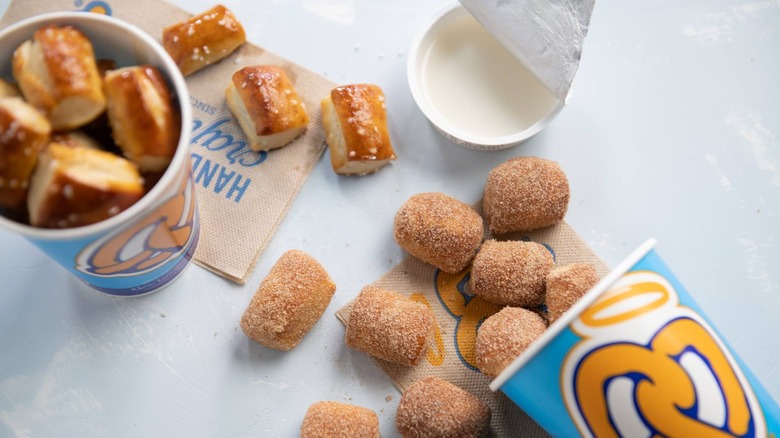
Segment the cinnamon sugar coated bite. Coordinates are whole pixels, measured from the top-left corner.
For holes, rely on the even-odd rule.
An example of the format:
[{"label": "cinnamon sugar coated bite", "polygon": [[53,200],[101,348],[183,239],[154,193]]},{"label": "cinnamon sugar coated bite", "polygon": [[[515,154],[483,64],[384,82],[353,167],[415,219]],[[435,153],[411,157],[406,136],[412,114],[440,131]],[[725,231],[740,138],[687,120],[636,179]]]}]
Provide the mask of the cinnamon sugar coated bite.
[{"label": "cinnamon sugar coated bite", "polygon": [[574,304],[594,286],[598,283],[599,279],[592,265],[585,263],[576,263],[554,268],[548,275],[546,281],[546,297],[545,302],[548,312],[548,319],[551,324]]},{"label": "cinnamon sugar coated bite", "polygon": [[376,358],[404,365],[416,365],[426,353],[432,333],[434,322],[433,313],[429,307],[394,292],[371,286],[365,286],[353,303],[346,329],[345,342],[348,347],[364,352]]},{"label": "cinnamon sugar coated bite", "polygon": [[184,76],[189,75],[228,56],[246,41],[246,36],[243,27],[232,12],[222,5],[217,5],[212,8],[187,20],[169,25],[163,29],[162,38],[163,46],[176,63]]},{"label": "cinnamon sugar coated bite", "polygon": [[545,280],[554,263],[553,258],[549,250],[541,244],[534,242],[488,240],[482,245],[473,262],[470,277],[470,285],[472,292],[486,300],[496,304],[526,307],[532,307],[543,303],[545,295]]},{"label": "cinnamon sugar coated bite", "polygon": [[318,320],[324,312],[336,290],[336,286],[322,266],[312,257],[300,250],[290,250],[282,255],[259,286],[241,319],[240,325],[245,334],[254,341],[271,349],[287,351],[295,347]]},{"label": "cinnamon sugar coated bite", "polygon": [[436,377],[427,377],[409,386],[403,394],[398,406],[396,417],[396,426],[402,437],[407,438],[470,438],[487,437],[490,430],[491,412],[489,407],[482,401],[470,393],[447,381]]},{"label": "cinnamon sugar coated bite", "polygon": [[398,211],[394,220],[394,238],[401,247],[415,257],[448,273],[457,273],[467,267],[478,250],[484,235],[484,227],[482,218],[472,207],[458,200],[441,193],[418,193],[404,203]]},{"label": "cinnamon sugar coated bite", "polygon": [[339,438],[343,437],[356,438],[380,438],[378,417],[375,412],[369,409],[348,404],[331,401],[322,401],[313,404],[309,407],[304,417],[301,427],[300,438]]},{"label": "cinnamon sugar coated bite", "polygon": [[483,209],[489,224],[490,231],[495,234],[503,234],[513,232],[529,231],[553,225],[562,220],[567,210],[570,195],[568,181],[560,166],[555,162],[535,157],[518,157],[509,160],[498,166],[489,173],[483,196]]},{"label": "cinnamon sugar coated bite", "polygon": [[481,324],[476,337],[475,350],[477,368],[484,374],[492,378],[496,377],[518,356],[527,349],[530,344],[540,336],[546,328],[544,320],[535,312],[525,309],[514,307],[506,307],[497,313],[489,317]]}]

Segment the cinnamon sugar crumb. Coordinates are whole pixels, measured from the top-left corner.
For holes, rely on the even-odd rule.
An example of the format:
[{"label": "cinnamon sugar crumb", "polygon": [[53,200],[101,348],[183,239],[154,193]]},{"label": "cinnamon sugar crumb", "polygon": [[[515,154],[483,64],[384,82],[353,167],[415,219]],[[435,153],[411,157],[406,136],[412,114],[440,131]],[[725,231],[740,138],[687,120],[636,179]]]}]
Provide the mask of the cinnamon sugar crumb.
[{"label": "cinnamon sugar crumb", "polygon": [[484,437],[489,433],[491,416],[490,408],[482,401],[470,393],[451,383],[437,377],[427,377],[411,385],[404,393],[401,398],[396,415],[396,427],[403,437],[457,437],[461,438]]},{"label": "cinnamon sugar crumb", "polygon": [[374,411],[366,408],[333,401],[323,401],[312,404],[305,414],[301,427],[301,438],[320,438],[343,437],[368,438],[380,438],[378,417]]},{"label": "cinnamon sugar crumb", "polygon": [[545,301],[548,311],[548,319],[551,324],[574,304],[597,283],[599,279],[592,265],[585,263],[575,263],[569,265],[561,266],[554,268],[548,275],[546,279],[546,297]]},{"label": "cinnamon sugar crumb", "polygon": [[553,267],[554,262],[551,253],[541,244],[535,242],[487,240],[482,246],[473,261],[470,282],[471,290],[477,295],[488,301],[502,305],[510,305],[526,307],[532,307],[543,303],[545,295],[545,280],[547,275]]},{"label": "cinnamon sugar crumb", "polygon": [[421,193],[413,196],[403,204],[396,214],[394,222],[394,237],[397,243],[408,252],[422,261],[432,264],[447,273],[456,273],[464,269],[475,255],[483,238],[484,230],[482,218],[473,208],[458,200],[441,193]]},{"label": "cinnamon sugar crumb", "polygon": [[516,157],[505,162],[495,168],[489,173],[483,197],[483,207],[492,233],[499,234],[522,231],[528,231],[553,225],[563,219],[567,209],[570,196],[568,181],[558,163],[537,157]]}]

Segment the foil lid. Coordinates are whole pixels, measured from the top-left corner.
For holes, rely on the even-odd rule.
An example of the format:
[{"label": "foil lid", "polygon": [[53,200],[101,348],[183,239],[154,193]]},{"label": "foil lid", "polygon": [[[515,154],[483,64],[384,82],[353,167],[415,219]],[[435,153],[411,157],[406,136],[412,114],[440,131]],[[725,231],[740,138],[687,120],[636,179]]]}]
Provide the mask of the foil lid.
[{"label": "foil lid", "polygon": [[595,0],[460,0],[470,13],[561,101],[565,102],[578,67]]}]

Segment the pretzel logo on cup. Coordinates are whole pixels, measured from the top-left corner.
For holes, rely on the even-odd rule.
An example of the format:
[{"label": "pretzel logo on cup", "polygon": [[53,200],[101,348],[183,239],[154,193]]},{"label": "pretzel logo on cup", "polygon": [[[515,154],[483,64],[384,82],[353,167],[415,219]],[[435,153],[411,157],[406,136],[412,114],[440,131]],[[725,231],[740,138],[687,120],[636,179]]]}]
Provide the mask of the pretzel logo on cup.
[{"label": "pretzel logo on cup", "polygon": [[195,236],[195,227],[196,207],[193,198],[193,190],[190,178],[184,177],[175,195],[168,199],[158,208],[129,227],[107,235],[86,247],[76,258],[76,269],[89,275],[101,277],[118,277],[141,275],[156,269],[179,255],[189,247],[189,243]]},{"label": "pretzel logo on cup", "polygon": [[76,0],[73,5],[80,10],[86,12],[96,13],[111,16],[112,14],[112,9],[108,3],[104,1],[97,0],[88,2],[89,3],[84,4],[83,0]]},{"label": "pretzel logo on cup", "polygon": [[625,275],[593,305],[572,322],[571,328],[582,338],[567,355],[561,373],[561,380],[566,406],[583,436],[725,436],[758,437],[766,434],[764,417],[756,396],[734,358],[716,333],[702,317],[690,309],[681,305],[676,291],[664,277],[651,271],[636,271]]}]

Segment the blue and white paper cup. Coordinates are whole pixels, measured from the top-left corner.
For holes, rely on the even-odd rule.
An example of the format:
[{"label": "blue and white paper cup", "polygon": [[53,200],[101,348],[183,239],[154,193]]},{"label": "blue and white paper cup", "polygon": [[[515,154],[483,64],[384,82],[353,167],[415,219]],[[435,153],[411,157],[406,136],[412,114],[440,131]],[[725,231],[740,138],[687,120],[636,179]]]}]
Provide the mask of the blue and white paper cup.
[{"label": "blue and white paper cup", "polygon": [[500,389],[553,436],[621,437],[649,437],[658,436],[681,437],[775,437],[780,431],[780,410],[775,402],[728,345],[654,250],[655,240],[646,242],[601,281],[493,381],[490,386],[495,391]]},{"label": "blue and white paper cup", "polygon": [[190,262],[199,239],[199,219],[191,173],[189,146],[192,118],[189,95],[184,78],[171,58],[153,38],[136,27],[117,19],[93,13],[77,12],[60,12],[36,16],[16,23],[0,31],[0,65],[4,65],[2,74],[7,76],[13,51],[39,28],[48,24],[74,25],[92,41],[96,57],[116,60],[117,66],[148,64],[155,66],[163,73],[175,95],[181,114],[181,130],[175,155],[162,177],[143,198],[126,210],[106,220],[87,226],[68,229],[43,229],[22,224],[0,216],[0,226],[23,236],[74,275],[95,289],[112,295],[125,296],[142,295],[156,291],[172,282]]}]

